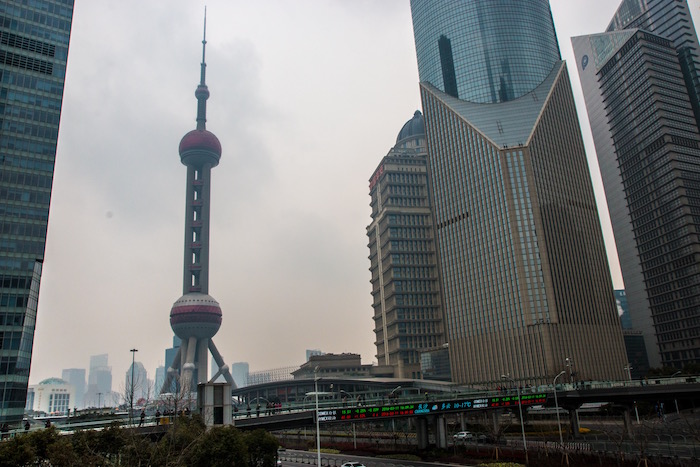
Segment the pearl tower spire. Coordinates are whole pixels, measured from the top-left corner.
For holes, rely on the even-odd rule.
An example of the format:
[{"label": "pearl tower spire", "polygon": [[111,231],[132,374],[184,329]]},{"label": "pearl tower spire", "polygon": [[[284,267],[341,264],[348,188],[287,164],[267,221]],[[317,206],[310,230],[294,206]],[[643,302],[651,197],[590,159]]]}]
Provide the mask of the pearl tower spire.
[{"label": "pearl tower spire", "polygon": [[182,341],[167,376],[161,392],[169,392],[174,378],[179,374],[181,392],[193,390],[194,383],[207,383],[207,352],[211,353],[218,367],[218,372],[211,377],[212,382],[222,374],[227,382],[235,386],[229,370],[211,338],[218,332],[222,319],[222,313],[218,302],[209,295],[209,253],[211,169],[218,165],[221,155],[221,145],[217,137],[206,129],[206,102],[210,94],[205,80],[206,76],[205,50],[206,46],[206,9],[205,11],[200,84],[196,88],[197,109],[196,128],[185,135],[180,142],[179,151],[181,161],[187,168],[185,235],[183,279],[183,295],[173,305],[170,315],[170,321],[173,331]]}]

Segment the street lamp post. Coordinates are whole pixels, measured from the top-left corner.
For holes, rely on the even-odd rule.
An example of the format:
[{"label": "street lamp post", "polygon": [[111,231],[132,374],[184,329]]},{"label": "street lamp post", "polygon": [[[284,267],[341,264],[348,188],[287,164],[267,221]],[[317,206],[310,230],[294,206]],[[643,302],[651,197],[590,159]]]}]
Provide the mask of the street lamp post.
[{"label": "street lamp post", "polygon": [[557,419],[559,435],[560,439],[560,443],[563,447],[563,438],[561,425],[560,420],[558,401],[557,395],[556,380],[561,376],[565,374],[566,372],[562,370],[553,380],[554,393],[555,403],[555,407]]},{"label": "street lamp post", "polygon": [[314,378],[315,400],[316,424],[316,430],[317,452],[317,467],[321,467],[320,437],[319,411],[318,398],[318,378],[317,373],[319,369],[319,366],[316,366],[314,370]]},{"label": "street lamp post", "polygon": [[[390,405],[394,400],[394,395],[396,391],[402,388],[402,386],[400,385],[391,390],[388,396],[389,401]],[[395,433],[396,429],[395,428],[395,420],[392,416],[392,433]]]},{"label": "street lamp post", "polygon": [[521,430],[525,456],[526,465],[529,465],[528,453],[525,434],[524,427],[524,422],[522,409],[520,389],[518,385],[516,384],[515,380],[508,375],[502,375],[501,377],[502,379],[511,381],[516,387],[518,400],[518,405],[520,417]]},{"label": "street lamp post", "polygon": [[129,416],[130,424],[134,425],[133,424],[133,409],[134,387],[134,374],[135,358],[135,354],[138,350],[134,348],[129,350],[132,354],[131,380],[130,389],[130,405]]},{"label": "street lamp post", "polygon": [[569,377],[569,383],[571,384],[573,383],[573,379],[574,373],[572,369],[573,365],[573,359],[569,357],[566,357],[565,360],[566,366],[568,367]]},{"label": "street lamp post", "polygon": [[[628,377],[630,385],[631,387],[632,377],[631,372],[632,368],[630,363],[627,363],[623,369],[627,372]],[[636,401],[634,401],[634,406],[636,419],[638,426],[640,423]]]},{"label": "street lamp post", "polygon": [[560,419],[559,408],[558,403],[556,382],[558,378],[567,372],[563,370],[553,379],[553,386],[555,402],[555,408],[557,420],[560,442],[561,449],[564,450],[564,456],[566,460],[566,465],[569,465],[568,453],[566,451],[564,447],[562,431]]},{"label": "street lamp post", "polygon": [[396,387],[389,392],[388,397],[390,401],[392,400],[394,395],[396,391],[402,388],[402,386],[400,385]]}]

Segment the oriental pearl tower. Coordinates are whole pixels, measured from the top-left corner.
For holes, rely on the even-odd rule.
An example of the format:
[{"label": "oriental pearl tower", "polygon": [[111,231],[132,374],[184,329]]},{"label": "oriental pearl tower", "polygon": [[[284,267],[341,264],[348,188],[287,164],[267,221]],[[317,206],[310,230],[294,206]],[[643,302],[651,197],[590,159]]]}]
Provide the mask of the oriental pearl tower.
[{"label": "oriental pearl tower", "polygon": [[210,186],[212,168],[218,165],[222,149],[218,138],[206,128],[206,102],[210,95],[205,80],[206,15],[205,13],[200,83],[195,92],[197,103],[196,129],[189,132],[182,138],[179,147],[180,160],[187,168],[183,295],[174,304],[170,313],[170,323],[173,331],[182,341],[168,373],[161,392],[169,392],[174,378],[179,374],[181,391],[193,390],[195,370],[197,383],[207,383],[207,355],[210,351],[219,369],[211,378],[210,383],[222,375],[229,384],[235,385],[228,367],[224,362],[212,339],[219,329],[222,321],[222,313],[218,302],[208,294],[209,280]]}]

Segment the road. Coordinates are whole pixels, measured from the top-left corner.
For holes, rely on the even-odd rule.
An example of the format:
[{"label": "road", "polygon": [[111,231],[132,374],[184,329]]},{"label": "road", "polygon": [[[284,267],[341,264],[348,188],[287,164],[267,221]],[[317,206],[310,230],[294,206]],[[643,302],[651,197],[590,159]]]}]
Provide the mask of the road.
[{"label": "road", "polygon": [[[427,462],[399,460],[371,457],[354,456],[339,454],[331,454],[321,453],[321,466],[340,467],[344,462],[351,461],[360,462],[367,467],[454,467],[454,464],[429,463]],[[293,450],[280,451],[280,459],[282,462],[282,467],[299,467],[300,464],[308,464],[315,465],[317,461],[317,456],[316,452]],[[466,465],[463,467],[474,467]]]}]

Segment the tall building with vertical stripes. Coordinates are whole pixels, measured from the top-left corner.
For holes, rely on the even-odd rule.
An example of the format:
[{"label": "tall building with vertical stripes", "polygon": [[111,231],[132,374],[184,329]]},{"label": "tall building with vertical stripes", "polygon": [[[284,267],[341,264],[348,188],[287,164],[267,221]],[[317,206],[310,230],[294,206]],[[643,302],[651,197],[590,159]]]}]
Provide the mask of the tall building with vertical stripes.
[{"label": "tall building with vertical stripes", "polygon": [[602,176],[628,302],[630,323],[643,336],[651,367],[668,366],[679,367],[700,361],[700,47],[687,2],[683,0],[626,0],[621,3],[606,32],[572,38],[574,51]]},{"label": "tall building with vertical stripes", "polygon": [[44,256],[50,199],[73,11],[73,0],[34,0],[30,1],[0,1],[0,423],[16,426],[22,421],[27,393],[40,283]]},{"label": "tall building with vertical stripes", "polygon": [[625,352],[595,200],[566,65],[561,59],[548,0],[450,0],[444,1],[412,0],[411,4],[422,101],[425,118],[429,167],[441,278],[443,283],[446,338],[449,345],[453,381],[493,387],[507,378],[520,385],[547,383],[569,364],[575,379],[599,380],[624,378]]},{"label": "tall building with vertical stripes", "polygon": [[394,377],[418,379],[424,377],[420,359],[423,353],[442,347],[445,343],[442,304],[432,210],[430,204],[424,119],[419,110],[399,131],[395,145],[381,161],[369,181],[372,222],[367,228],[373,303],[376,355],[379,365],[393,367]]}]

